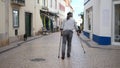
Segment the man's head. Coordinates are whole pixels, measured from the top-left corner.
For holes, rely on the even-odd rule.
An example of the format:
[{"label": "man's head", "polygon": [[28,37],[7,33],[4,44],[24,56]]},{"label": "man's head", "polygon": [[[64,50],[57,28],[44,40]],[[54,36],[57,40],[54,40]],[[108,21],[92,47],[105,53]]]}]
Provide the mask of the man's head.
[{"label": "man's head", "polygon": [[73,13],[72,12],[68,12],[67,15],[69,17],[73,17]]},{"label": "man's head", "polygon": [[68,12],[67,15],[67,20],[71,18],[69,17],[73,17],[73,13],[72,12]]}]

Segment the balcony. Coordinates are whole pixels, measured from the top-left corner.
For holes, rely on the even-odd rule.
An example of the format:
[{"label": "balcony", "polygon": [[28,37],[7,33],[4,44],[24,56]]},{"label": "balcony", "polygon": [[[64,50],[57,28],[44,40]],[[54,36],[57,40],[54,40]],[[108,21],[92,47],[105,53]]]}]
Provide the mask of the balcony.
[{"label": "balcony", "polygon": [[25,0],[11,0],[11,4],[13,5],[24,6],[25,6]]},{"label": "balcony", "polygon": [[48,7],[46,6],[42,6],[42,10],[48,11]]}]

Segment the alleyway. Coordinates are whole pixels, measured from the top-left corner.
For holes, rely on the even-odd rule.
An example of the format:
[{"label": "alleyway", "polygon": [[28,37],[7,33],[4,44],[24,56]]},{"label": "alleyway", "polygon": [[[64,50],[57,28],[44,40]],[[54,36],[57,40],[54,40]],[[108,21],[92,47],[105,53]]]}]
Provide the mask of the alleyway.
[{"label": "alleyway", "polygon": [[[58,59],[58,52],[59,46],[60,34],[58,33],[52,33],[54,34],[47,35],[37,39],[21,44],[22,45],[9,51],[5,52],[1,54],[0,55],[0,68],[120,68],[120,50],[103,49],[95,48],[91,48],[86,45],[85,42],[81,41],[75,33],[74,34],[72,45],[72,49],[71,58],[67,58],[66,56],[65,60]],[[81,42],[84,47],[86,52],[84,55],[81,45]]]}]

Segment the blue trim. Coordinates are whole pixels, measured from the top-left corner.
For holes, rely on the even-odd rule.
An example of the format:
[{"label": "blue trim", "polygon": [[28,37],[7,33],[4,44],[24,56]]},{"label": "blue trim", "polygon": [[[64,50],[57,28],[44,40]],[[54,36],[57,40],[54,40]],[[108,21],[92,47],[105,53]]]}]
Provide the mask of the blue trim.
[{"label": "blue trim", "polygon": [[85,5],[91,0],[89,0],[85,2],[84,5]]},{"label": "blue trim", "polygon": [[93,40],[96,42],[100,45],[110,45],[111,43],[111,37],[106,37],[100,36],[93,34]]},{"label": "blue trim", "polygon": [[[98,36],[98,35],[93,34],[93,41],[94,41],[100,45],[111,45],[111,37]],[[90,38],[90,33],[89,33],[85,31],[83,31],[83,34],[88,38]]]},{"label": "blue trim", "polygon": [[83,34],[88,38],[90,38],[90,33],[89,33],[85,31],[83,31]]}]

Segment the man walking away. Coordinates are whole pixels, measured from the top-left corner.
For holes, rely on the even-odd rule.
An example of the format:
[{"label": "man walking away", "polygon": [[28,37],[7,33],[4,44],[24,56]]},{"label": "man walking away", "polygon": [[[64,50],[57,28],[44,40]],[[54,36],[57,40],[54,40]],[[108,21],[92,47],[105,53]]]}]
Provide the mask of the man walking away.
[{"label": "man walking away", "polygon": [[73,30],[76,29],[77,33],[78,36],[79,34],[79,30],[74,19],[72,18],[73,16],[72,12],[68,12],[70,13],[67,13],[67,18],[64,20],[63,21],[60,29],[61,31],[61,36],[63,36],[62,47],[62,55],[61,59],[63,59],[64,61],[65,55],[66,43],[67,41],[67,57],[69,58],[70,57],[71,49],[71,43],[73,34]]}]

